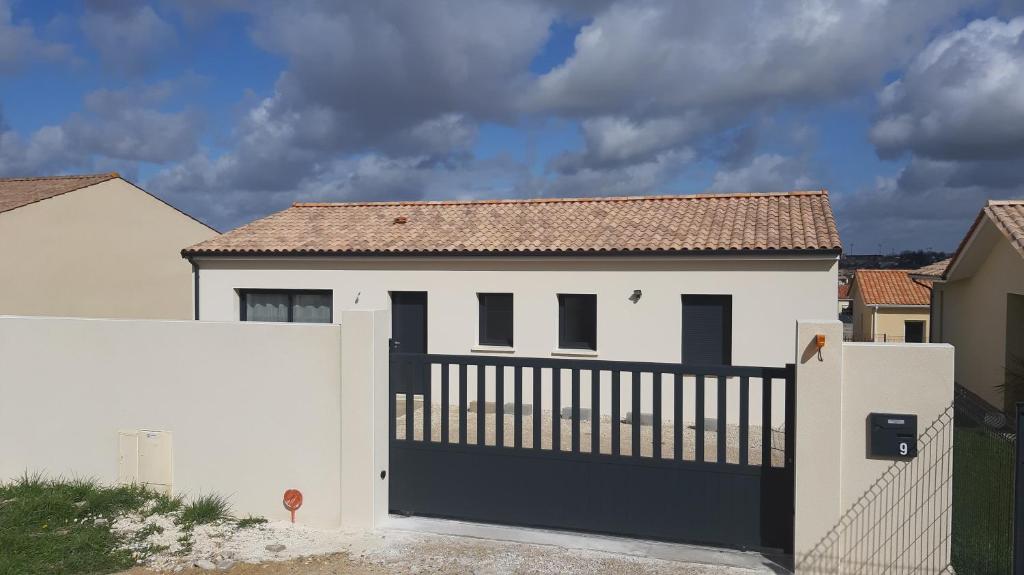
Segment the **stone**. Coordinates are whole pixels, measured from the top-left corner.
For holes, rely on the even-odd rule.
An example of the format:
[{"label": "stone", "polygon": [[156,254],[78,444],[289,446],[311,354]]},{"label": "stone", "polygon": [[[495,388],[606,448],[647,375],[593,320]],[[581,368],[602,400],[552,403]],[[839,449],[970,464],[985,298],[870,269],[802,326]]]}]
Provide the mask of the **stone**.
[{"label": "stone", "polygon": [[285,550],[286,546],[282,544],[269,544],[264,547],[268,551],[274,552],[276,553]]},{"label": "stone", "polygon": [[104,526],[109,524],[109,520],[101,517],[94,520],[94,525],[100,526]]},{"label": "stone", "polygon": [[84,501],[79,501],[72,503],[75,507],[80,509],[86,507],[88,504],[88,502],[83,500]]},{"label": "stone", "polygon": [[195,561],[193,565],[198,568],[205,570],[213,570],[217,568],[217,565],[210,561],[205,559],[202,559]]},{"label": "stone", "polygon": [[219,570],[229,570],[235,565],[235,561],[231,559],[224,559],[216,564],[216,568]]}]

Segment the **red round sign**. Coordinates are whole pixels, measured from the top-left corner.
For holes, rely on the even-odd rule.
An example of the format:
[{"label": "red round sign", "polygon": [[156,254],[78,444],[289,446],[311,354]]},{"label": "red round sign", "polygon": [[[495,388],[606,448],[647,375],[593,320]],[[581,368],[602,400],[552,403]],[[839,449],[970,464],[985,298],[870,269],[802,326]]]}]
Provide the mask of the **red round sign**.
[{"label": "red round sign", "polygon": [[291,520],[294,524],[295,518],[295,511],[301,507],[303,500],[302,493],[296,489],[289,489],[284,492],[283,501],[283,506],[291,512]]}]

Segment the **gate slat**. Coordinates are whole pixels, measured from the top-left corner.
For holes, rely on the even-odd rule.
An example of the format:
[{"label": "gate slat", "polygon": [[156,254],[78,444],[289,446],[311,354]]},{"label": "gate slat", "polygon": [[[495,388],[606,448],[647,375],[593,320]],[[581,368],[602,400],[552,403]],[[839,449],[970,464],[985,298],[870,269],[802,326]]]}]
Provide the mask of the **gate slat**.
[{"label": "gate slat", "polygon": [[740,381],[739,436],[739,465],[748,465],[749,453],[749,378],[746,376],[742,376]]},{"label": "gate slat", "polygon": [[761,436],[762,456],[761,466],[765,469],[771,466],[771,445],[772,441],[771,424],[772,398],[772,378],[767,376],[762,378],[762,421]]},{"label": "gate slat", "polygon": [[787,364],[787,373],[785,381],[785,443],[785,466],[792,471],[795,467],[795,439],[796,431],[795,427],[796,411],[796,369],[795,364]]},{"label": "gate slat", "polygon": [[727,440],[727,382],[726,378],[722,376],[718,376],[717,397],[718,401],[717,416],[717,443],[716,441],[717,453],[716,460],[718,464],[723,464],[727,462],[726,448]]},{"label": "gate slat", "polygon": [[683,411],[683,387],[682,374],[674,373],[674,392],[673,396],[674,408],[674,460],[683,460],[683,442],[684,432]]},{"label": "gate slat", "polygon": [[611,410],[611,454],[616,456],[620,455],[621,444],[620,435],[620,425],[621,421],[620,408],[620,378],[621,372],[616,369],[612,373]]},{"label": "gate slat", "polygon": [[486,373],[484,364],[477,364],[477,434],[476,445],[485,445],[486,439],[485,433],[486,423]]},{"label": "gate slat", "polygon": [[518,449],[522,447],[523,406],[522,395],[522,367],[516,366],[514,369],[514,426],[513,431],[514,435],[513,446]]},{"label": "gate slat", "polygon": [[446,363],[441,363],[441,371],[441,444],[449,444],[449,421],[450,409],[449,404],[450,400],[449,393],[449,378],[450,364]]},{"label": "gate slat", "polygon": [[468,404],[467,365],[463,363],[458,364],[459,374],[459,432],[458,441],[461,446],[467,444],[467,428]]},{"label": "gate slat", "polygon": [[695,415],[696,422],[695,427],[695,461],[704,462],[704,445],[705,441],[704,437],[705,417],[705,379],[703,374],[696,377]]},{"label": "gate slat", "polygon": [[592,400],[591,411],[591,432],[592,436],[591,447],[591,453],[595,454],[600,453],[600,390],[600,370],[591,370],[591,396]]},{"label": "gate slat", "polygon": [[661,459],[662,429],[661,421],[662,415],[662,411],[661,382],[663,374],[656,372],[652,374],[654,378],[653,383],[653,410],[652,433],[652,455],[654,459]]},{"label": "gate slat", "polygon": [[581,415],[580,410],[580,369],[574,368],[571,371],[571,425],[572,429],[571,438],[571,451],[578,454],[580,450]]},{"label": "gate slat", "polygon": [[560,451],[561,447],[560,442],[561,420],[561,397],[560,392],[561,368],[554,368],[552,371],[552,436],[551,445],[553,451]]},{"label": "gate slat", "polygon": [[423,413],[422,422],[423,426],[422,441],[427,442],[432,441],[432,429],[431,424],[432,400],[431,395],[432,391],[431,378],[432,365],[430,361],[425,361],[421,367],[423,386]]},{"label": "gate slat", "polygon": [[533,408],[532,423],[533,449],[541,449],[542,413],[542,390],[540,373],[541,369],[537,367],[531,368],[533,384],[533,397],[532,395]]},{"label": "gate slat", "polygon": [[495,445],[498,447],[504,447],[504,376],[505,366],[495,366],[495,408],[494,412],[495,424]]},{"label": "gate slat", "polygon": [[405,441],[412,441],[414,436],[413,430],[414,428],[414,395],[412,392],[412,383],[407,380],[412,372],[407,363],[406,366],[402,371],[403,376],[406,378],[405,393],[406,406],[405,437]]},{"label": "gate slat", "polygon": [[632,415],[631,424],[632,428],[631,435],[631,455],[636,458],[640,457],[640,430],[641,426],[640,415],[640,379],[641,372],[637,371],[633,371],[631,380],[632,394]]}]

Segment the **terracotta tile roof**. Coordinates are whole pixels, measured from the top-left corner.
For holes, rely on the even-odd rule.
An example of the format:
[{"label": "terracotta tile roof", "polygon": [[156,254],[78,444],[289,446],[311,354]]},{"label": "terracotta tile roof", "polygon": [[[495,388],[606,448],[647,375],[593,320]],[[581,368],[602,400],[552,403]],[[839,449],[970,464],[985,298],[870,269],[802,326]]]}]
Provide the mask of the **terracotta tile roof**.
[{"label": "terracotta tile roof", "polygon": [[115,173],[101,174],[23,178],[0,179],[0,213],[8,211],[112,179],[120,177]]},{"label": "terracotta tile roof", "polygon": [[959,245],[942,277],[947,277],[949,272],[958,261],[967,244],[984,217],[988,217],[999,230],[1008,240],[1017,252],[1024,258],[1024,199],[1019,200],[989,200],[986,205],[979,213]]},{"label": "terracotta tile roof", "polygon": [[952,258],[948,258],[911,271],[910,273],[912,276],[926,278],[940,278],[947,268]]},{"label": "terracotta tile roof", "polygon": [[909,270],[872,270],[860,269],[855,271],[853,283],[867,305],[930,305],[931,282],[926,280],[915,280],[911,278]]},{"label": "terracotta tile roof", "polygon": [[851,285],[852,284],[848,283],[846,284],[842,284],[838,286],[838,300],[846,300],[851,298],[849,294]]},{"label": "terracotta tile roof", "polygon": [[722,250],[739,251],[808,250],[841,251],[841,244],[826,191],[770,194],[750,194],[600,198],[327,204],[302,203],[182,251],[184,255],[245,254],[495,254],[686,252]]}]

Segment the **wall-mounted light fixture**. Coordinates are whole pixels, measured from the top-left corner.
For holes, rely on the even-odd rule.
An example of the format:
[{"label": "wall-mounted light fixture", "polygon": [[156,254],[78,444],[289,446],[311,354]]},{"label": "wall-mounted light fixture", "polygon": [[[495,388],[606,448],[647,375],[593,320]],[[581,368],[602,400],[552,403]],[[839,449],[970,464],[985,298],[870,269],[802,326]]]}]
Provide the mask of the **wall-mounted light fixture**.
[{"label": "wall-mounted light fixture", "polygon": [[642,291],[638,289],[634,290],[628,299],[634,304],[636,303],[641,299],[642,295]]}]

